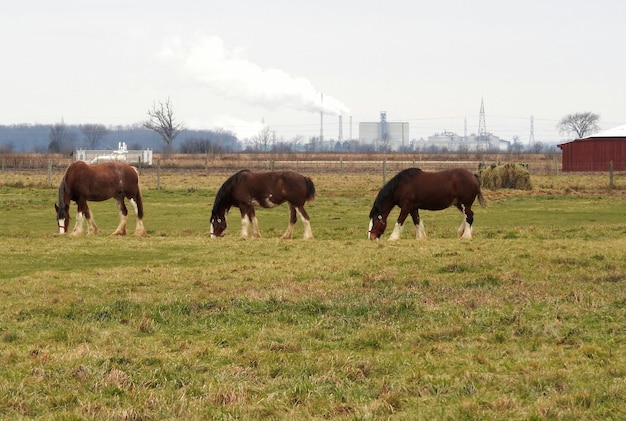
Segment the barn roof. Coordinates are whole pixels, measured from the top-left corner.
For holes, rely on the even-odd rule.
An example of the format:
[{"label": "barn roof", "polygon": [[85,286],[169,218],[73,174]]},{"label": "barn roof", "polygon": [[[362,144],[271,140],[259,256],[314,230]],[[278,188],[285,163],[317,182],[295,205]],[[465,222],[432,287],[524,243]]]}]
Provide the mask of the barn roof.
[{"label": "barn roof", "polygon": [[556,146],[562,149],[563,145],[597,139],[614,138],[619,138],[626,139],[626,125],[622,125],[611,129],[605,130],[581,139],[577,139],[559,144]]},{"label": "barn roof", "polygon": [[599,138],[622,137],[626,137],[626,125],[622,125],[617,127],[599,132],[593,135],[586,137],[589,138]]}]

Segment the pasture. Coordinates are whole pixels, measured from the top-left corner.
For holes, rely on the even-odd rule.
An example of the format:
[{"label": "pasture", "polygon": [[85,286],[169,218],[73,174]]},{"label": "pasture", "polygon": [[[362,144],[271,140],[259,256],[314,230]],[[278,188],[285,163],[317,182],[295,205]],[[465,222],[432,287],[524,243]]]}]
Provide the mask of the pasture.
[{"label": "pasture", "polygon": [[[382,182],[378,174],[313,174],[318,199],[307,205],[315,240],[302,241],[302,222],[297,222],[293,240],[278,239],[287,225],[287,205],[257,212],[262,239],[239,240],[239,211],[232,208],[225,238],[209,239],[209,216],[216,191],[229,174],[164,173],[157,191],[154,173],[141,176],[148,238],[109,237],[119,221],[114,202],[89,203],[101,233],[93,237],[58,236],[54,210],[61,173],[55,175],[54,188],[46,188],[46,174],[2,172],[0,178],[0,419],[80,419],[143,420],[174,419],[334,419],[357,420],[402,419],[498,420],[503,419],[626,419],[626,176],[616,175],[615,189],[609,190],[607,175],[533,175],[533,191],[483,191],[490,207],[475,207],[474,240],[462,242],[455,237],[462,216],[456,209],[422,213],[429,239],[416,242],[410,221],[399,240],[366,241],[369,211]],[[129,231],[134,230],[135,218],[129,215]],[[74,222],[76,207],[73,202],[70,210]]]}]

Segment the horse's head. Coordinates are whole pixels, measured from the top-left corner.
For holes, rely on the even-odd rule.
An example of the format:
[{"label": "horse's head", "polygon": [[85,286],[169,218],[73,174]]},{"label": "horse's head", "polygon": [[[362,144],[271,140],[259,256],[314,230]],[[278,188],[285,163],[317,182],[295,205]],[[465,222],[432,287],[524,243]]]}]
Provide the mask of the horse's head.
[{"label": "horse's head", "polygon": [[223,236],[223,234],[227,227],[226,217],[225,214],[220,214],[213,211],[210,221],[211,226],[210,233],[211,238],[219,237]]},{"label": "horse's head", "polygon": [[387,217],[384,215],[379,213],[372,216],[370,220],[369,228],[368,233],[368,239],[373,240],[380,239],[386,228],[387,223],[386,222]]},{"label": "horse's head", "polygon": [[59,230],[59,234],[64,234],[68,231],[70,217],[69,216],[69,204],[59,207],[56,203],[55,206],[56,214],[57,218],[57,222]]}]

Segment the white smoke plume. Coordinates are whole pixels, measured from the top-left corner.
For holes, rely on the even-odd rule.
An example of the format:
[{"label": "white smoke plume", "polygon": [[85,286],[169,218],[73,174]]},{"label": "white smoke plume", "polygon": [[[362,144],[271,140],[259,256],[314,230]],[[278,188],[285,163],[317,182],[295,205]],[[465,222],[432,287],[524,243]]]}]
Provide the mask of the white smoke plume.
[{"label": "white smoke plume", "polygon": [[179,43],[164,50],[162,55],[181,59],[186,73],[207,85],[215,94],[226,98],[239,100],[250,104],[272,109],[287,107],[301,111],[318,112],[335,115],[349,114],[349,108],[331,96],[323,95],[313,87],[310,81],[302,77],[294,77],[282,70],[271,68],[264,69],[242,57],[237,50],[229,51],[219,37],[200,37],[191,46],[185,46]]}]

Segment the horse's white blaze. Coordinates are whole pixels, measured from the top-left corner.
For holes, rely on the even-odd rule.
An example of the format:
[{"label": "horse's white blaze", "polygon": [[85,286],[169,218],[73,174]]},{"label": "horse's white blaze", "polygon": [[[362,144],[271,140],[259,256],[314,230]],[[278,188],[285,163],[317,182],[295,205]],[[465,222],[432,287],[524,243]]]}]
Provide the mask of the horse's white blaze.
[{"label": "horse's white blaze", "polygon": [[59,233],[61,234],[65,234],[65,220],[63,219],[59,219],[58,221],[59,229]]},{"label": "horse's white blaze", "polygon": [[425,231],[425,227],[422,219],[420,217],[420,220],[418,224],[416,226],[416,238],[419,239],[426,239],[427,237]]},{"label": "horse's white blaze", "polygon": [[368,228],[367,236],[368,240],[370,238],[370,234],[373,228],[373,219],[374,218],[370,219],[369,227]]},{"label": "horse's white blaze", "polygon": [[397,240],[400,238],[402,231],[403,227],[404,226],[397,222],[396,222],[393,230],[390,237],[389,236],[389,240]]}]

